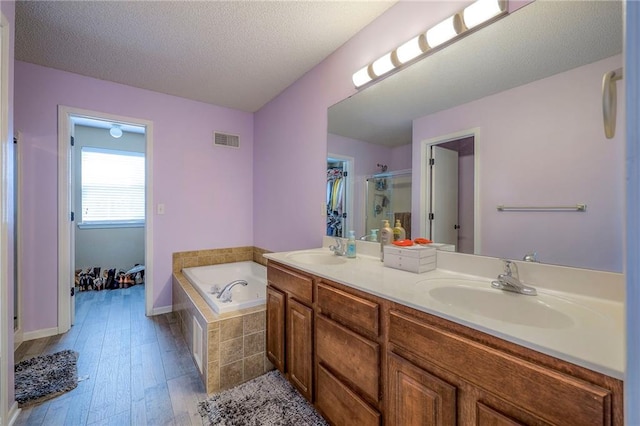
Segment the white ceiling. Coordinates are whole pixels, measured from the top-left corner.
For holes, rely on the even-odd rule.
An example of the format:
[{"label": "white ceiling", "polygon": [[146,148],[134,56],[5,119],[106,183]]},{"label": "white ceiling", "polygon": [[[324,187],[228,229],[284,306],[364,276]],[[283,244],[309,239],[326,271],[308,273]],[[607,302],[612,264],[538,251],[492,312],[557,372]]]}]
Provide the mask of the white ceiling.
[{"label": "white ceiling", "polygon": [[333,52],[361,29],[393,5],[394,1],[96,1],[17,1],[16,6],[16,59],[79,74],[249,112],[255,112]]}]

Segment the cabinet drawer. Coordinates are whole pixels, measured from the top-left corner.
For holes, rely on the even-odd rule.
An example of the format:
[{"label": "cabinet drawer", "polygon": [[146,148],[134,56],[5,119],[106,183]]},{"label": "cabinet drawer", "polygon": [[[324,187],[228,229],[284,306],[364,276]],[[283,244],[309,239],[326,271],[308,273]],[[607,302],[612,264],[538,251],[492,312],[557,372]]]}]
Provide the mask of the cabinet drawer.
[{"label": "cabinet drawer", "polygon": [[558,424],[603,425],[611,424],[611,395],[609,391],[594,385],[548,368],[543,367],[489,347],[474,341],[436,328],[404,312],[392,310],[390,314],[389,340],[395,352],[408,352],[457,375],[467,381],[537,415],[548,422]]},{"label": "cabinet drawer", "polygon": [[348,326],[352,326],[368,332],[375,336],[379,336],[379,313],[380,309],[378,304],[332,287],[323,283],[318,283],[317,305],[324,314],[331,317]]},{"label": "cabinet drawer", "polygon": [[380,425],[381,417],[379,413],[370,407],[354,393],[323,367],[319,366],[317,372],[317,395],[316,404],[321,413],[328,419],[331,424],[339,426],[343,425],[376,426]]},{"label": "cabinet drawer", "polygon": [[371,401],[378,402],[379,398],[380,362],[380,350],[379,345],[364,338],[342,326],[318,314],[316,318],[316,350],[318,362],[326,364],[336,373],[344,378],[368,397]]},{"label": "cabinet drawer", "polygon": [[312,286],[313,282],[310,277],[303,275],[274,264],[269,264],[267,271],[268,283],[287,293],[298,300],[307,303],[312,303]]}]

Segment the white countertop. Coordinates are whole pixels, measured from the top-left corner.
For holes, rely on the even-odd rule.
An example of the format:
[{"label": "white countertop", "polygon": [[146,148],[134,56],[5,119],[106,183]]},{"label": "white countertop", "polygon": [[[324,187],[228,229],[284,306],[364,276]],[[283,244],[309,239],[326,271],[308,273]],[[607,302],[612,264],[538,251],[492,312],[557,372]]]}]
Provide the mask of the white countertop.
[{"label": "white countertop", "polygon": [[[378,257],[359,254],[356,259],[346,259],[346,263],[331,265],[301,263],[291,257],[291,253],[329,253],[327,248],[266,254],[266,258],[303,271],[452,321],[526,347],[622,380],[624,376],[624,302],[618,297],[594,297],[592,292],[579,293],[575,292],[559,291],[547,282],[544,287],[537,286],[535,280],[525,282],[538,289],[538,296],[528,296],[492,289],[489,284],[495,277],[472,275],[439,268],[429,272],[417,274],[384,267]],[[439,297],[440,287],[456,287],[462,291],[460,299],[452,303]],[[580,270],[572,274],[571,268],[554,267],[561,270],[562,281],[580,280],[591,271]],[[564,282],[556,288],[579,288],[579,283]],[[481,305],[485,299],[495,305],[498,300],[499,309],[486,309],[487,305]],[[451,265],[452,254],[447,254],[447,266]],[[607,274],[594,275],[601,281]]]}]

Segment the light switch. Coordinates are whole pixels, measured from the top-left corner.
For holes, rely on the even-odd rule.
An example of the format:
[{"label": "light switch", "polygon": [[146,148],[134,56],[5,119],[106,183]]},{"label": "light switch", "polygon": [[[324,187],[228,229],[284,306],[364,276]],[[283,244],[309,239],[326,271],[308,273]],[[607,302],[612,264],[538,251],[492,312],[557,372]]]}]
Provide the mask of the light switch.
[{"label": "light switch", "polygon": [[157,206],[157,213],[158,215],[162,215],[165,214],[165,204],[163,203],[158,203]]}]

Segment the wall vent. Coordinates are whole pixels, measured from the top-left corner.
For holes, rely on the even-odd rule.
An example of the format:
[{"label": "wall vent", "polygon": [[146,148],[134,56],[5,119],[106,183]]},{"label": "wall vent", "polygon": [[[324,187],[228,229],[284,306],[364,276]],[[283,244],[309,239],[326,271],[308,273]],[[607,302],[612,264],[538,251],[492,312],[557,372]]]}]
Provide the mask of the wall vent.
[{"label": "wall vent", "polygon": [[214,145],[223,146],[233,147],[238,148],[239,146],[239,136],[235,135],[218,132],[214,132]]}]

